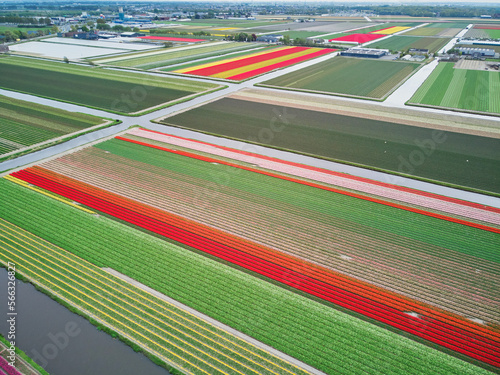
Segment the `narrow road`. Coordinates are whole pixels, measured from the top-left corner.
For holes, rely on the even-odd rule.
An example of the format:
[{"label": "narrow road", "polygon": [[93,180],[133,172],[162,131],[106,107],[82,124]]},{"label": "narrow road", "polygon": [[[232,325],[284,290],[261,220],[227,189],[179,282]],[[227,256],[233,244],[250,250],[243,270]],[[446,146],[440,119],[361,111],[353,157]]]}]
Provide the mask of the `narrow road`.
[{"label": "narrow road", "polygon": [[111,268],[103,268],[103,270],[157,297],[174,305],[180,309],[188,312],[196,316],[202,320],[227,332],[257,347],[272,354],[273,355],[297,366],[312,374],[319,375],[324,375],[326,374],[300,361],[257,340],[218,321],[171,298],[166,295],[159,292]]}]

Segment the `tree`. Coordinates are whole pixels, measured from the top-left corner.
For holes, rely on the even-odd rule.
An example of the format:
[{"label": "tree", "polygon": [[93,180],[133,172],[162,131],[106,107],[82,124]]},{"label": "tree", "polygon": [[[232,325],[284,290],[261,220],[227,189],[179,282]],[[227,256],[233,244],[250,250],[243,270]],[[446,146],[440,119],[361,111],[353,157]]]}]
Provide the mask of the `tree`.
[{"label": "tree", "polygon": [[88,27],[85,25],[84,24],[81,28],[82,32],[88,32],[90,31]]},{"label": "tree", "polygon": [[69,63],[69,59],[65,56],[64,55],[63,60],[65,63]]},{"label": "tree", "polygon": [[136,27],[134,27],[132,31],[135,32],[140,32],[140,29]]},{"label": "tree", "polygon": [[5,42],[11,42],[16,40],[16,38],[14,34],[9,30],[6,30],[4,34],[5,38]]},{"label": "tree", "polygon": [[173,46],[174,45],[173,42],[164,42],[163,45],[164,48],[169,48]]},{"label": "tree", "polygon": [[106,24],[106,21],[104,19],[100,18],[98,19],[96,20],[98,21],[96,21],[99,26],[99,24],[103,25],[101,24]]},{"label": "tree", "polygon": [[255,33],[252,33],[251,35],[251,39],[252,41],[256,41],[257,37]]},{"label": "tree", "polygon": [[290,45],[291,43],[291,39],[289,35],[284,35],[282,39],[282,43],[286,45]]},{"label": "tree", "polygon": [[108,24],[100,24],[98,23],[96,27],[99,30],[110,30],[111,28],[112,27]]}]

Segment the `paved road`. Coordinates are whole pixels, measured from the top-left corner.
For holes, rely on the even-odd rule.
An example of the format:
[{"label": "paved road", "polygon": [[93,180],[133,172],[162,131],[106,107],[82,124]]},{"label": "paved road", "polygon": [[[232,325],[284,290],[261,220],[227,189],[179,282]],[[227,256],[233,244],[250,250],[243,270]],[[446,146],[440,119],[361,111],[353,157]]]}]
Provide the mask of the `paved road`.
[{"label": "paved road", "polygon": [[[24,166],[103,138],[109,137],[134,125],[138,125],[151,129],[170,133],[174,135],[205,141],[238,149],[249,150],[249,146],[245,143],[207,135],[192,131],[169,127],[152,123],[151,120],[168,115],[223,97],[243,88],[248,88],[269,79],[333,58],[337,53],[333,53],[280,70],[269,73],[241,83],[223,83],[227,88],[166,108],[138,117],[121,116],[98,110],[29,95],[4,90],[0,90],[0,94],[37,103],[60,108],[75,112],[79,112],[121,120],[121,124],[78,137],[67,142],[5,162],[0,163],[0,171],[6,171]],[[323,168],[394,184],[413,188],[496,207],[500,207],[500,199],[401,177],[323,160],[264,147],[250,145],[252,152]],[[387,107],[398,108],[404,107],[404,102],[412,95],[433,69],[434,62],[423,68],[380,105]],[[457,114],[454,112],[429,108],[417,107],[411,107],[415,110],[424,113]],[[500,118],[463,113],[463,116],[480,119],[497,120],[500,127]],[[366,100],[343,97],[336,97],[337,100],[345,101],[347,107],[351,102],[366,103]],[[187,79],[206,82],[214,81],[195,77],[187,77]],[[323,94],[303,93],[308,96],[325,98]],[[278,97],[282,91],[273,89],[261,88],[275,93]],[[144,74],[162,76],[160,73],[144,72]]]}]

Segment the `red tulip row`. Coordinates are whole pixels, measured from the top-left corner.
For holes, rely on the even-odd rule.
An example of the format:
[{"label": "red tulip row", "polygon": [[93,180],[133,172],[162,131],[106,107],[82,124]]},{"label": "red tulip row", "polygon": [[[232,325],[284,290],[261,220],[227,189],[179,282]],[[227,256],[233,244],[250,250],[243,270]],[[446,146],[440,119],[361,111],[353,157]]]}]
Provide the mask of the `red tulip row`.
[{"label": "red tulip row", "polygon": [[188,223],[159,210],[83,184],[52,172],[48,173],[41,168],[37,167],[12,174],[26,181],[116,217],[200,250],[308,293],[431,341],[490,364],[499,366],[499,346],[495,337],[488,338],[469,329],[432,318],[421,319],[412,317],[392,305],[398,305],[396,296],[376,290],[364,290],[350,280],[336,276],[311,265],[274,251],[267,251],[249,242],[192,222]]},{"label": "red tulip row", "polygon": [[272,59],[307,50],[307,47],[293,47],[291,48],[281,49],[277,50],[273,50],[267,53],[257,55],[244,58],[237,59],[237,60],[210,66],[198,69],[195,68],[191,70],[184,73],[205,76],[210,76],[219,73],[249,65],[266,61]]},{"label": "red tulip row", "polygon": [[242,80],[256,76],[273,70],[285,67],[320,56],[336,51],[333,49],[323,49],[303,56],[296,57],[282,62],[268,65],[254,70],[231,76],[226,79],[237,80]]}]

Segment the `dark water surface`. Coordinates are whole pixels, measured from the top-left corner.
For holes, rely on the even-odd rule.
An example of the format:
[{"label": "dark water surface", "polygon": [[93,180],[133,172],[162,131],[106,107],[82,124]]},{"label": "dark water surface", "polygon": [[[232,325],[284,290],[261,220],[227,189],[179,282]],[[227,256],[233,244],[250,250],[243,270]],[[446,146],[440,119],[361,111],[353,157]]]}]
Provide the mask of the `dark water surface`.
[{"label": "dark water surface", "polygon": [[[169,375],[168,371],[156,365],[142,354],[134,352],[129,346],[99,330],[84,318],[71,312],[66,308],[41,292],[37,291],[32,284],[16,281],[16,345],[52,375],[140,375]],[[7,311],[7,270],[0,267],[0,333],[6,338],[9,327]]]}]

